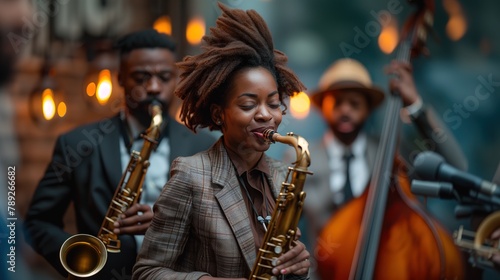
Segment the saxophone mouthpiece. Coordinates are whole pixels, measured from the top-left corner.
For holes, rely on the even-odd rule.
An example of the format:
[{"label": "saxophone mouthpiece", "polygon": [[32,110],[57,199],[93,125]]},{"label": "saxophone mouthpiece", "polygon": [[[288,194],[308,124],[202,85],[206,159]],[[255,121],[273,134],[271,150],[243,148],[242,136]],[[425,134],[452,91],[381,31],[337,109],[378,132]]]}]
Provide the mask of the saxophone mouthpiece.
[{"label": "saxophone mouthpiece", "polygon": [[152,118],[152,123],[155,125],[159,125],[162,121],[162,108],[161,103],[157,100],[153,100],[150,105],[149,111]]},{"label": "saxophone mouthpiece", "polygon": [[154,117],[156,115],[160,113],[161,113],[161,103],[157,100],[153,100],[150,105],[149,107],[149,111],[150,115]]},{"label": "saxophone mouthpiece", "polygon": [[273,136],[277,136],[280,135],[271,129],[267,129],[263,131],[263,134],[262,132],[264,138],[268,141],[272,143],[275,143],[275,138],[274,140]]}]

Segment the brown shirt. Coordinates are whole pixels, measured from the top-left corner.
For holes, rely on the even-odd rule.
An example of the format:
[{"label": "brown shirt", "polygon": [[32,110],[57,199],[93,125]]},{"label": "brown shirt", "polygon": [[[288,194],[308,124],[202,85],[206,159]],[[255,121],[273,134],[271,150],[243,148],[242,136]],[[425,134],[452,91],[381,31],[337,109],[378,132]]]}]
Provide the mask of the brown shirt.
[{"label": "brown shirt", "polygon": [[270,173],[268,163],[261,157],[255,167],[250,170],[246,170],[241,158],[232,152],[228,151],[229,156],[231,159],[238,175],[242,193],[250,219],[250,223],[255,240],[256,252],[261,247],[264,237],[266,231],[262,223],[257,220],[259,216],[263,218],[269,217],[269,219],[266,223],[266,228],[274,211],[275,199],[273,196],[268,178],[270,178]]}]

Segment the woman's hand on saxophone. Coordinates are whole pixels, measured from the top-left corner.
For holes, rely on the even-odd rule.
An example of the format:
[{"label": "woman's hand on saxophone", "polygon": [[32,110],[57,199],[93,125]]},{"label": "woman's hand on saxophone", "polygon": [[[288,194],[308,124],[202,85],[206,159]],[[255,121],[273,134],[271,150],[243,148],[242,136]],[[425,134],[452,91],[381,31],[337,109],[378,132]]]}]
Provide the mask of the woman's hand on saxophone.
[{"label": "woman's hand on saxophone", "polygon": [[275,276],[281,274],[285,275],[289,274],[302,275],[307,274],[311,265],[309,260],[310,254],[307,250],[304,244],[298,240],[301,235],[300,229],[297,228],[297,232],[293,248],[292,248],[284,254],[278,258],[278,264],[272,271]]},{"label": "woman's hand on saxophone", "polygon": [[144,235],[149,226],[153,217],[153,212],[150,206],[145,204],[134,204],[123,213],[122,215],[114,224],[115,227],[113,231],[116,234],[129,234],[140,235]]}]

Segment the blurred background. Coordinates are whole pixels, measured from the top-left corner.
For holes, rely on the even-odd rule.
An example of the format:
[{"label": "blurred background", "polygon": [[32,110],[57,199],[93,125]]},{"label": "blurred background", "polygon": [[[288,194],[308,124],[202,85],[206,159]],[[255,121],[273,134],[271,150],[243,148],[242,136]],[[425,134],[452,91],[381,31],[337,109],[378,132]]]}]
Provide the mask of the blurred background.
[{"label": "blurred background", "polygon": [[[35,188],[49,162],[56,136],[77,126],[116,114],[122,105],[122,93],[117,84],[117,57],[112,48],[113,40],[130,31],[151,27],[172,35],[178,43],[179,57],[199,53],[202,36],[207,33],[220,13],[216,0],[20,0],[30,6],[31,12],[21,16],[21,28],[3,35],[2,40],[17,61],[12,81],[1,88],[1,144],[2,169],[7,171],[7,166],[16,166],[17,266],[16,279],[59,279],[54,270],[24,243],[20,227]],[[429,55],[418,57],[413,61],[415,82],[424,102],[434,108],[459,141],[469,162],[469,172],[487,180],[492,180],[500,161],[500,130],[497,126],[500,119],[500,36],[497,30],[499,24],[500,2],[495,0],[474,1],[470,0],[444,0],[435,2],[433,33],[428,39]],[[320,139],[326,127],[318,112],[310,106],[308,94],[314,90],[322,73],[334,60],[344,57],[357,59],[366,65],[375,84],[387,90],[389,81],[382,68],[396,57],[393,52],[398,42],[402,26],[415,7],[404,0],[363,0],[341,1],[317,0],[227,0],[221,2],[233,8],[254,9],[264,17],[272,32],[276,48],[285,52],[289,58],[289,65],[309,89],[290,101],[289,112],[280,128],[281,132],[294,131],[312,142]],[[454,201],[427,199],[428,207],[451,232],[461,225],[468,225],[470,220],[454,218]],[[382,114],[377,112],[366,129],[375,133],[379,131]],[[274,144],[269,153],[272,157],[281,158],[287,146]],[[74,219],[69,212],[66,219],[68,231],[74,231]],[[489,271],[483,279],[498,279],[499,274]],[[403,133],[415,133],[410,125],[403,125]],[[17,0],[0,0],[1,5],[8,5]],[[6,194],[2,189],[1,200],[6,201]]]}]

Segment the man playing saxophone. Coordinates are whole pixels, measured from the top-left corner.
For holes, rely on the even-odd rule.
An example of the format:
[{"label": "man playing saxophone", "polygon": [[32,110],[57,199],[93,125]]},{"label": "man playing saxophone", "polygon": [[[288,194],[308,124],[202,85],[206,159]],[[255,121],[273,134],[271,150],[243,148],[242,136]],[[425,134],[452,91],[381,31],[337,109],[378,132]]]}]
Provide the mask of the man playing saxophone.
[{"label": "man playing saxophone", "polygon": [[202,132],[196,135],[170,117],[168,113],[177,79],[175,44],[168,36],[151,29],[132,33],[121,38],[116,45],[120,53],[119,82],[124,91],[125,109],[114,116],[95,123],[82,126],[60,136],[57,140],[52,158],[36,190],[26,217],[25,227],[27,240],[35,250],[45,258],[61,275],[66,276],[67,272],[62,266],[59,256],[61,245],[72,235],[64,230],[63,218],[71,202],[73,203],[78,233],[82,233],[97,236],[116,190],[124,173],[133,151],[141,151],[146,141],[140,135],[144,135],[152,122],[150,108],[153,102],[160,104],[163,119],[155,148],[149,157],[150,166],[147,170],[139,202],[128,208],[109,230],[118,235],[121,244],[119,253],[109,253],[105,267],[91,278],[96,279],[125,279],[131,276],[137,253],[153,215],[151,208],[168,178],[171,161],[179,156],[187,156],[208,148],[215,140],[210,134]]},{"label": "man playing saxophone", "polygon": [[[210,34],[204,37],[204,52],[195,56],[187,57],[178,66],[183,73],[175,94],[183,100],[181,119],[193,130],[206,127],[223,132],[221,138],[209,149],[190,157],[180,157],[173,162],[171,176],[154,207],[154,217],[147,232],[134,269],[133,279],[178,279],[249,278],[266,234],[271,231],[273,211],[277,208],[276,199],[287,174],[289,165],[268,157],[265,153],[270,148],[270,141],[265,135],[267,130],[277,131],[286,108],[284,100],[294,93],[304,90],[304,86],[286,65],[287,57],[281,52],[274,49],[271,35],[263,19],[253,10],[245,11],[220,5],[222,12]],[[296,233],[291,249],[275,258],[270,269],[273,276],[285,275],[286,279],[307,279],[309,270],[309,253],[299,239],[301,233]],[[290,222],[292,232],[298,230]]]}]

